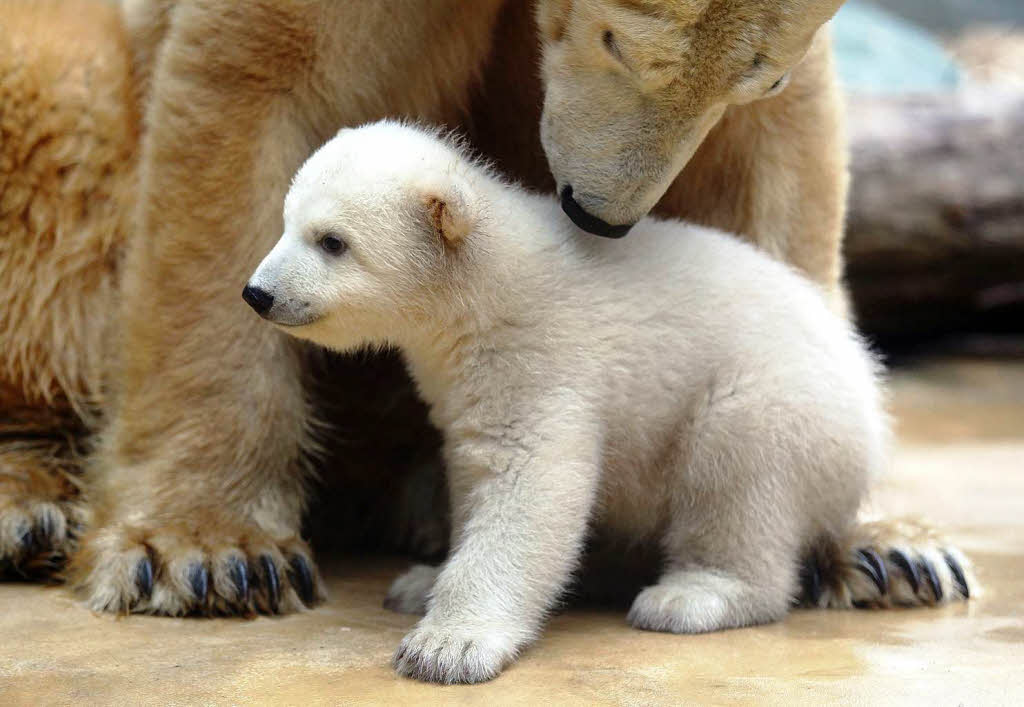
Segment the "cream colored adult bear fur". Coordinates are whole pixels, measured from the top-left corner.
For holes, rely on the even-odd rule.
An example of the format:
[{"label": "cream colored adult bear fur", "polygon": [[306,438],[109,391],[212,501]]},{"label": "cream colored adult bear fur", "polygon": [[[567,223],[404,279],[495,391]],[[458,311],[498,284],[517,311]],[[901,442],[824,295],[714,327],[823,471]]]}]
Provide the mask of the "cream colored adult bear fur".
[{"label": "cream colored adult bear fur", "polygon": [[[121,203],[134,210],[138,242],[125,259],[116,315],[120,329],[112,391],[103,404],[109,419],[88,477],[95,519],[72,568],[72,581],[93,608],[155,612],[291,610],[318,593],[286,568],[311,565],[298,533],[312,467],[326,480],[341,471],[347,483],[415,488],[395,480],[395,469],[421,466],[415,440],[426,434],[418,417],[396,417],[385,395],[364,395],[366,374],[343,377],[345,389],[357,388],[343,417],[311,396],[313,369],[326,369],[326,379],[338,379],[336,365],[251,322],[237,300],[237,289],[280,231],[278,207],[290,176],[312,149],[342,126],[390,115],[407,115],[465,127],[475,142],[509,172],[540,188],[556,188],[538,135],[545,89],[535,69],[540,41],[532,16],[539,11],[546,50],[544,74],[555,88],[560,64],[566,71],[619,72],[620,97],[605,90],[593,97],[613,101],[600,115],[629,121],[629,106],[696,100],[723,114],[656,208],[745,235],[838,292],[839,248],[845,189],[845,156],[827,38],[818,28],[835,4],[794,0],[694,3],[696,15],[685,16],[682,2],[642,3],[507,0],[345,3],[272,0],[228,4],[203,0],[131,0],[127,5],[138,97],[145,97],[145,134],[137,183]],[[664,61],[679,59],[670,35],[699,38],[688,44],[687,65],[705,67],[708,75],[673,75],[674,93],[650,92],[652,85],[633,83],[636,59],[657,62],[658,54],[630,55],[634,31],[645,31],[651,12],[662,15]],[[774,72],[792,69],[789,87],[774,97],[749,103],[720,77],[690,96],[684,86],[707,83],[726,57],[746,61],[755,39]],[[571,174],[573,160],[596,155],[594,147],[546,134],[555,174]],[[652,141],[640,184],[658,160],[683,167],[672,141],[681,138],[674,124],[649,133]],[[0,525],[23,511],[25,487],[0,487]],[[336,441],[362,439],[376,428],[408,436],[390,462],[386,438],[370,446]],[[595,204],[600,189],[577,180],[573,199],[600,217],[618,222]],[[579,104],[549,96],[546,122]],[[31,337],[21,317],[5,336],[20,344]],[[57,490],[37,483],[38,500],[62,500]],[[358,415],[365,399],[378,400],[379,415]],[[81,109],[84,119],[108,105],[99,99]],[[46,547],[47,534],[39,532],[32,545]],[[217,577],[253,575],[232,584]],[[617,169],[611,152],[602,170]]]},{"label": "cream colored adult bear fur", "polygon": [[85,0],[0,0],[0,279],[0,574],[8,567],[25,576],[48,575],[70,551],[72,539],[85,519],[77,470],[84,435],[96,427],[105,404],[117,316],[117,273],[120,256],[128,237],[139,124],[128,43],[116,8],[105,2]]},{"label": "cream colored adult bear fur", "polygon": [[889,433],[873,359],[846,322],[829,311],[821,293],[783,264],[723,233],[677,222],[642,219],[623,243],[588,238],[563,220],[553,199],[512,187],[435,135],[392,121],[340,132],[301,167],[284,202],[284,234],[250,278],[242,296],[259,314],[290,334],[338,350],[397,345],[443,434],[453,513],[452,552],[440,570],[417,567],[391,590],[393,605],[427,611],[394,656],[401,674],[437,682],[476,682],[491,678],[538,634],[545,615],[560,596],[579,560],[589,523],[621,540],[623,554],[637,544],[654,543],[665,555],[661,578],[635,598],[628,619],[638,628],[686,634],[778,621],[800,593],[800,564],[822,553],[834,572],[827,590],[810,601],[823,605],[939,602],[968,597],[967,562],[957,550],[928,544],[917,550],[933,584],[925,586],[902,568],[910,556],[887,544],[868,546],[856,516],[869,484],[887,465]]}]

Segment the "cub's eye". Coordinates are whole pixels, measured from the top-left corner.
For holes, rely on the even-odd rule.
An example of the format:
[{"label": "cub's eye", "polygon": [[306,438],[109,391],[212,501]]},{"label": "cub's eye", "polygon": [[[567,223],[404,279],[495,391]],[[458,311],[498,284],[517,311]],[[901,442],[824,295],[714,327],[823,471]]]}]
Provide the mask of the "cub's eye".
[{"label": "cub's eye", "polygon": [[319,242],[320,247],[326,252],[333,255],[341,254],[347,247],[344,241],[335,234],[331,233],[322,237]]},{"label": "cub's eye", "polygon": [[783,83],[785,77],[780,77],[777,81],[773,83],[769,90],[770,92],[779,89]]}]

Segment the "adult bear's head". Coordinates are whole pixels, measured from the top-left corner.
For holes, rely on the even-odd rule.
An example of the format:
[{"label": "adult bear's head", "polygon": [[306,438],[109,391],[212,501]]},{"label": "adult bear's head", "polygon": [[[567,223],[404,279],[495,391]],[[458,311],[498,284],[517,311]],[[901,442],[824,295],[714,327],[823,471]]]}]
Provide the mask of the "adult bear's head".
[{"label": "adult bear's head", "polygon": [[775,95],[785,89],[791,69],[803,58],[820,27],[831,18],[843,0],[540,0],[538,18],[543,41],[543,74],[546,90],[540,136],[567,213],[581,228],[600,235],[621,236],[656,204],[728,106],[747,103]]}]

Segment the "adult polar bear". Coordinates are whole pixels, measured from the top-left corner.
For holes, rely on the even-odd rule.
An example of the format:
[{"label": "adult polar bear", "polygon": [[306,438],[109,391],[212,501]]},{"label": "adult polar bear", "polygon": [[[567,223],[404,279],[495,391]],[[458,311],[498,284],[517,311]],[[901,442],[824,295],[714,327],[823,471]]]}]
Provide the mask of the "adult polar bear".
[{"label": "adult polar bear", "polygon": [[[532,43],[527,0],[336,3],[282,0],[227,4],[208,0],[151,0],[131,7],[143,80],[154,56],[141,159],[137,241],[127,255],[122,286],[123,349],[116,403],[95,459],[94,523],[73,560],[73,581],[93,609],[177,614],[211,608],[221,612],[284,611],[309,602],[318,592],[307,549],[298,535],[304,500],[304,459],[312,444],[313,411],[303,386],[303,357],[285,337],[260,325],[237,299],[243,282],[280,233],[280,203],[291,175],[309,153],[339,127],[395,113],[464,126],[503,166],[532,184],[549,184],[534,138],[536,109],[509,114],[501,104],[539,104],[528,62],[502,63]],[[826,39],[819,30],[839,4],[838,0],[702,0],[673,2],[540,0],[539,14],[546,50],[544,75],[551,88],[542,125],[554,175],[573,181],[578,208],[613,223],[638,216],[668,187],[661,209],[744,234],[805,270],[829,290],[838,291],[840,237],[846,177],[838,105]],[[624,160],[611,144],[609,124],[626,126],[634,159]],[[585,105],[569,86],[594,84],[583,122],[568,117]],[[792,69],[790,87],[768,102],[754,99],[771,93],[776,81]],[[707,138],[671,187],[667,185],[706,134]],[[495,111],[513,119],[509,130],[501,130]],[[514,86],[489,85],[494,70]],[[607,178],[621,172],[635,183]],[[508,31],[527,33],[510,42]]]}]

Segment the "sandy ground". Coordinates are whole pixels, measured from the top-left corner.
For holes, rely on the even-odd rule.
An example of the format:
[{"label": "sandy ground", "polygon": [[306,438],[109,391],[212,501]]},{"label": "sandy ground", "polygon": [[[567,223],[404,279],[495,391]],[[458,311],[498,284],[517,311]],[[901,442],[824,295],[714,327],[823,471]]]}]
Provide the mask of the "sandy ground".
[{"label": "sandy ground", "polygon": [[943,527],[973,558],[986,592],[969,603],[938,609],[832,612],[803,610],[774,625],[699,636],[670,636],[631,630],[620,611],[571,610],[554,618],[543,638],[500,678],[483,686],[439,688],[397,678],[387,665],[392,651],[414,620],[381,609],[385,587],[403,565],[398,560],[335,558],[325,565],[331,597],[327,605],[299,616],[247,621],[96,616],[76,605],[64,588],[0,584],[0,705],[41,704],[490,704],[494,705],[573,704],[852,704],[1024,705],[1024,362],[946,361],[904,368],[893,377],[894,409],[899,421],[900,444],[893,474],[879,487],[875,501],[883,513],[924,514]]}]

